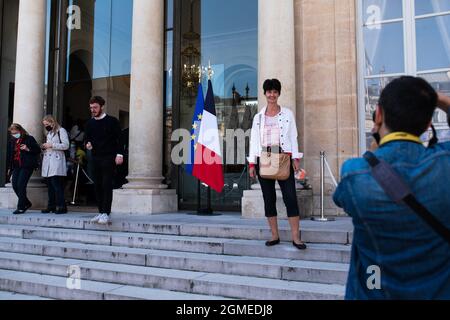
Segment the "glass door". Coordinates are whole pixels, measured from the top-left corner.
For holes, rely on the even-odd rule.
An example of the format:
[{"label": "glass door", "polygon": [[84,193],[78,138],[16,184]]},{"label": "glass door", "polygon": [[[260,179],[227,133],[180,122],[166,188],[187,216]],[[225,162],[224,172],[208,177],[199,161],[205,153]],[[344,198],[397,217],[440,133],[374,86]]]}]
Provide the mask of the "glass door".
[{"label": "glass door", "polygon": [[[218,0],[180,1],[175,16],[179,15],[179,51],[175,53],[174,66],[178,65],[179,78],[174,80],[174,88],[179,88],[177,127],[191,131],[197,91],[197,84],[190,73],[200,66],[204,68],[211,65],[213,72],[212,82],[214,91],[219,131],[222,142],[222,155],[224,163],[225,185],[223,193],[219,194],[212,191],[213,211],[240,211],[243,191],[249,189],[249,182],[245,156],[248,152],[248,138],[252,117],[257,111],[258,86],[257,82],[258,46],[258,0],[241,1],[237,0],[224,1]],[[197,180],[185,172],[183,166],[179,166],[177,183],[181,209],[195,210],[197,203]],[[206,206],[207,195],[206,188],[201,187],[201,203]],[[203,76],[204,95],[207,90],[207,77]]]}]

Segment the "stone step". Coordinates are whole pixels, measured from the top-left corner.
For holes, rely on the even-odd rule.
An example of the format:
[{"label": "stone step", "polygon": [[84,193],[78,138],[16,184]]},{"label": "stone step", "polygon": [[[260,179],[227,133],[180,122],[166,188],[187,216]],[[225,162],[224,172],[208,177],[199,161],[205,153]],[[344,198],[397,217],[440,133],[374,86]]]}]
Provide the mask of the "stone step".
[{"label": "stone step", "polygon": [[293,247],[292,243],[283,243],[277,247],[267,248],[263,241],[253,240],[238,240],[219,238],[208,238],[145,234],[127,233],[105,231],[99,232],[89,230],[84,231],[80,230],[47,228],[16,226],[12,228],[7,225],[1,225],[0,230],[6,230],[10,238],[15,236],[10,233],[16,233],[15,237],[19,238],[21,233],[24,239],[59,241],[70,243],[97,244],[108,246],[163,250],[167,250],[213,254],[220,254],[240,256],[251,256],[273,258],[305,260],[344,263],[349,263],[350,255],[350,246],[334,244],[309,244],[307,250],[301,251]]},{"label": "stone step", "polygon": [[224,300],[225,298],[214,296],[202,295],[193,293],[175,292],[167,290],[109,283],[99,281],[81,280],[80,285],[80,289],[76,289],[76,282],[64,275],[58,276],[54,276],[43,274],[6,270],[0,269],[0,290],[32,295],[42,296],[54,299],[69,300]]},{"label": "stone step", "polygon": [[[76,266],[79,271],[82,291],[87,291],[87,288],[101,290],[93,293],[98,297],[89,297],[89,299],[102,299],[100,294],[118,289],[117,285],[137,286],[158,289],[204,295],[225,297],[239,299],[276,300],[343,299],[345,287],[341,285],[333,285],[281,280],[258,278],[253,277],[177,270],[97,262],[91,262],[80,260],[51,258],[23,255],[13,255],[2,252],[1,268],[20,272],[27,271],[26,275],[31,278],[30,272],[62,277],[67,277],[69,266]],[[5,277],[12,277],[8,274],[4,275],[0,272],[0,290],[7,290],[22,293],[24,292],[10,287],[6,289],[3,285]],[[89,281],[100,283],[107,287],[89,287]],[[34,295],[42,295],[42,292],[26,291]],[[20,280],[26,282],[27,278]],[[66,280],[67,283],[67,278],[60,278]]]},{"label": "stone step", "polygon": [[53,299],[43,298],[43,297],[27,295],[14,293],[15,292],[10,292],[0,291],[0,301],[23,301],[30,300],[34,301],[43,300],[51,300]]},{"label": "stone step", "polygon": [[[226,223],[205,222],[201,223],[184,221],[180,222],[157,220],[159,218],[152,218],[156,221],[131,218],[114,218],[109,226],[102,226],[89,222],[93,215],[83,214],[73,214],[62,216],[46,215],[42,215],[34,213],[20,216],[15,216],[2,212],[0,215],[0,224],[33,226],[57,228],[89,230],[102,230],[137,233],[144,233],[189,236],[236,239],[257,240],[267,240],[270,236],[270,231],[263,221],[259,222],[235,219],[231,220]],[[309,243],[324,243],[347,244],[351,243],[352,233],[347,226],[343,226],[344,222],[337,222],[327,227],[320,223],[309,221],[303,221],[301,225],[302,240]],[[283,241],[288,241],[290,238],[290,232],[289,227],[280,222],[280,236]]]},{"label": "stone step", "polygon": [[[92,245],[72,244],[42,241],[25,242],[24,240],[20,243],[13,240],[9,241],[0,238],[0,250],[14,254],[19,253],[37,255],[45,257],[49,256],[80,259],[84,260],[127,264],[162,268],[248,276],[276,279],[332,284],[345,284],[349,268],[348,264],[296,260],[288,259],[266,258],[246,256],[232,256],[158,250],[151,250],[105,247]],[[0,260],[4,258],[5,253],[0,256]]]}]

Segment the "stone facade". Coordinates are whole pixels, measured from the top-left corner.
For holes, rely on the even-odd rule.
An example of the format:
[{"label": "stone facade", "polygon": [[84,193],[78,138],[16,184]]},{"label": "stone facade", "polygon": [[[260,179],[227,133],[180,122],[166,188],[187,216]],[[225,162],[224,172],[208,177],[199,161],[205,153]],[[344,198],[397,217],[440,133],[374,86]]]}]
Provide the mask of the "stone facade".
[{"label": "stone facade", "polygon": [[[315,194],[300,193],[308,198],[305,212],[319,212],[319,151],[325,151],[333,174],[339,179],[339,169],[346,159],[358,155],[358,129],[355,0],[284,0],[280,1],[259,1],[259,83],[268,77],[281,79],[285,89],[279,103],[292,109],[296,115],[299,132],[300,149],[306,154],[303,165],[307,171]],[[130,207],[139,214],[176,211],[177,196],[162,183],[163,179],[162,167],[163,111],[161,107],[163,102],[164,24],[164,0],[134,0],[132,65],[130,91],[130,183],[121,191],[116,191],[113,209],[116,213],[130,213]],[[45,0],[22,0],[19,15],[15,111],[14,120],[34,129],[31,133],[39,136],[43,98],[45,24]],[[262,196],[258,187],[245,193],[243,201],[243,216],[263,218],[263,213],[260,207]],[[332,215],[341,214],[331,201],[331,196],[335,189],[328,176],[326,182],[326,213]],[[0,202],[10,204],[8,192],[2,192],[4,200]],[[260,109],[265,105],[264,97],[260,95]],[[152,198],[144,202],[142,195]],[[141,139],[142,135],[150,139]]]}]

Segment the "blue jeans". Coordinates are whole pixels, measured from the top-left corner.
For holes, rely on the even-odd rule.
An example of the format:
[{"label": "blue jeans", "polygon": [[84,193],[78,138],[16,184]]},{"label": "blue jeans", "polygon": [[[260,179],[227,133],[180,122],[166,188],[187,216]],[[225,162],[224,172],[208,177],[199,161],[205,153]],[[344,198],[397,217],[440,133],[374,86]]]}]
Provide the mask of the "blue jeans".
[{"label": "blue jeans", "polygon": [[46,181],[48,188],[48,208],[50,209],[54,209],[58,208],[63,209],[66,207],[64,192],[64,177],[58,176],[53,176],[55,177],[50,177],[46,179]]},{"label": "blue jeans", "polygon": [[23,168],[14,168],[12,175],[12,183],[13,189],[18,198],[18,202],[17,209],[20,210],[25,210],[26,208],[31,206],[31,202],[27,197],[27,185],[33,173],[33,169]]}]

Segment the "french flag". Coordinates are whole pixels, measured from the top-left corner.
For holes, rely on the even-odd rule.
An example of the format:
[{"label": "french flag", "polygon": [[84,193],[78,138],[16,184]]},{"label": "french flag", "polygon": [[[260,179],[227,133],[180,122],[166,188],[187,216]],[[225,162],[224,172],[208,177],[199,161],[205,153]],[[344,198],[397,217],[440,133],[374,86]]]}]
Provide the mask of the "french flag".
[{"label": "french flag", "polygon": [[224,185],[224,178],[222,157],[219,136],[218,126],[213,89],[211,79],[208,82],[208,89],[203,112],[203,113],[196,118],[201,120],[198,135],[198,141],[196,136],[193,140],[197,140],[194,146],[194,163],[191,174],[220,194],[223,191]]},{"label": "french flag", "polygon": [[199,138],[200,130],[204,109],[204,102],[205,104],[202,85],[200,82],[198,85],[198,92],[195,109],[192,122],[191,134],[190,149],[190,157],[189,162],[185,164],[185,171],[191,175],[193,175],[196,151]]}]

